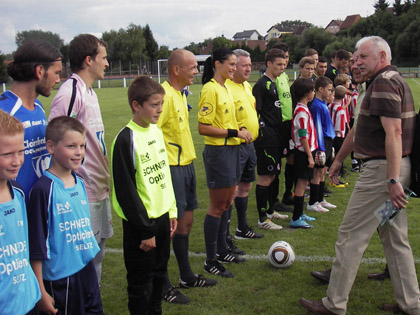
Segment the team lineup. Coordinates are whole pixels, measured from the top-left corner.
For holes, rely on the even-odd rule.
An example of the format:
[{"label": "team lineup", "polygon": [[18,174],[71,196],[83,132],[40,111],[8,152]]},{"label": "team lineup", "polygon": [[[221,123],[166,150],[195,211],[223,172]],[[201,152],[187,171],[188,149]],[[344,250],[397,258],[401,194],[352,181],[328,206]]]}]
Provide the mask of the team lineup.
[{"label": "team lineup", "polygon": [[[250,54],[244,50],[218,49],[205,61],[198,107],[198,132],[204,139],[203,159],[209,198],[203,225],[205,256],[203,267],[209,278],[193,269],[189,260],[189,238],[198,204],[194,161],[197,157],[190,129],[187,89],[199,72],[195,54],[183,49],[174,49],[168,60],[168,79],[161,84],[146,76],[138,76],[128,88],[128,101],[133,117],[118,133],[112,144],[109,159],[104,140],[105,133],[98,98],[92,87],[94,81],[103,79],[108,65],[105,42],[90,34],[80,34],[70,42],[69,55],[72,74],[60,87],[52,102],[48,120],[38,96],[48,97],[60,78],[62,55],[55,47],[41,40],[28,41],[17,50],[7,72],[13,80],[12,88],[0,95],[0,234],[1,314],[104,314],[100,288],[106,240],[113,236],[111,206],[122,222],[122,243],[130,314],[162,314],[162,302],[188,304],[192,300],[177,288],[217,287],[217,277],[236,278],[227,265],[246,262],[245,254],[232,239],[252,239],[255,244],[267,233],[284,229],[316,229],[316,218],[308,212],[327,213],[337,206],[328,201],[328,180],[336,187],[345,188],[343,160],[351,155],[352,171],[360,173],[338,232],[336,255],[331,269],[312,272],[312,276],[329,285],[325,297],[319,300],[300,299],[298,303],[314,314],[345,314],[349,295],[364,251],[376,230],[381,239],[387,263],[385,271],[370,277],[391,277],[396,304],[383,304],[382,310],[420,315],[420,296],[413,256],[407,237],[407,189],[410,185],[410,155],[413,143],[416,117],[412,92],[391,62],[391,51],[386,41],[376,35],[359,39],[353,54],[340,49],[332,57],[331,63],[310,48],[299,63],[300,75],[290,86],[285,70],[290,62],[287,44],[279,43],[266,52],[264,73],[253,87],[249,82],[252,66]],[[269,261],[275,267],[288,268],[296,258],[293,249],[287,242],[277,242],[269,249]],[[254,230],[247,221],[248,202],[254,181],[259,231]],[[171,246],[179,269],[179,284],[173,285],[167,272]],[[232,207],[236,208],[237,224],[231,236]],[[283,172],[284,191],[280,200],[280,176]],[[389,203],[391,212],[384,211],[377,213]]]}]

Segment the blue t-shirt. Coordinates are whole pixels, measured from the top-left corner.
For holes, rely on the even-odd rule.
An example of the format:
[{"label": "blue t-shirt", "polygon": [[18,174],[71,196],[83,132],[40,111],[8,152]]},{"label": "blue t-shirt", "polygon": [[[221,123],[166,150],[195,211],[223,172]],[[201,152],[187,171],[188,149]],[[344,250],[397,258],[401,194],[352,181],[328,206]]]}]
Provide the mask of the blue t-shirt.
[{"label": "blue t-shirt", "polygon": [[8,186],[12,196],[12,200],[8,202],[0,204],[0,307],[0,312],[2,315],[9,314],[25,314],[34,308],[41,295],[36,277],[30,265],[28,235],[28,225],[24,194],[21,188],[15,187],[16,183],[9,181]]},{"label": "blue t-shirt", "polygon": [[24,162],[20,170],[16,180],[22,187],[26,196],[28,196],[31,188],[42,174],[50,165],[50,156],[46,149],[45,132],[47,120],[42,104],[37,100],[34,102],[35,108],[33,111],[26,108],[22,105],[22,100],[11,91],[5,91],[0,97],[0,109],[15,117],[22,122],[25,129],[24,134],[24,141],[25,155]]},{"label": "blue t-shirt", "polygon": [[334,128],[328,108],[325,102],[315,97],[313,101],[312,101],[310,109],[316,131],[318,144],[318,151],[325,151],[325,143],[324,138],[327,137],[333,139],[335,138],[335,132]]},{"label": "blue t-shirt", "polygon": [[29,197],[28,216],[30,241],[30,255],[32,260],[43,260],[42,267],[44,280],[52,281],[64,278],[72,275],[79,271],[91,261],[99,251],[99,247],[92,231],[90,219],[90,211],[85,187],[82,178],[73,173],[76,183],[73,187],[66,188],[62,180],[46,170],[45,173],[34,186]]}]

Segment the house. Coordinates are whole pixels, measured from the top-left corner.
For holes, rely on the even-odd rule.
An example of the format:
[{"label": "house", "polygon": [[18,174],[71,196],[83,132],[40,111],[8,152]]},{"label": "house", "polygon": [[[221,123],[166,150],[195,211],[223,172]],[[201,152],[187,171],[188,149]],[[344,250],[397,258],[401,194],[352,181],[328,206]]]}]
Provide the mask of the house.
[{"label": "house", "polygon": [[255,30],[245,30],[242,32],[238,32],[233,36],[233,40],[235,41],[252,40],[257,40],[261,37],[262,37],[257,30],[253,29]]},{"label": "house", "polygon": [[282,37],[283,35],[288,34],[292,34],[298,36],[302,35],[302,34],[307,28],[307,26],[303,25],[287,25],[279,24],[279,23],[269,28],[268,32],[267,30],[267,34],[264,39],[267,42],[273,39],[277,39]]},{"label": "house", "polygon": [[342,20],[332,20],[325,28],[326,31],[332,34],[335,34],[340,31],[340,27],[343,22]]},{"label": "house", "polygon": [[266,42],[263,40],[244,40],[240,41],[236,40],[234,42],[235,44],[239,44],[241,46],[245,45],[249,47],[251,49],[255,49],[258,45],[259,47],[261,52],[266,50]]},{"label": "house", "polygon": [[361,20],[361,16],[358,14],[354,15],[347,16],[340,26],[340,31],[345,30],[349,28],[354,25]]}]

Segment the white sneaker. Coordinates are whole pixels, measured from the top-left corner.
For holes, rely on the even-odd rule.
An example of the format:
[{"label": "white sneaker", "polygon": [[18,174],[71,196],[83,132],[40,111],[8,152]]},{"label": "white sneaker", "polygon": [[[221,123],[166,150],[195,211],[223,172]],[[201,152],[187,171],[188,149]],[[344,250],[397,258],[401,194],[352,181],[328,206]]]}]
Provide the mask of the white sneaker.
[{"label": "white sneaker", "polygon": [[307,204],[307,209],[308,211],[323,212],[329,212],[329,210],[325,208],[318,202],[317,202],[312,205]]},{"label": "white sneaker", "polygon": [[258,219],[258,227],[262,229],[271,230],[281,230],[283,227],[274,223],[269,219],[268,219],[261,223]]},{"label": "white sneaker", "polygon": [[328,202],[325,199],[320,203],[322,207],[332,209],[336,208],[337,206]]},{"label": "white sneaker", "polygon": [[276,211],[275,211],[271,214],[266,213],[267,216],[269,220],[276,219],[280,220],[283,219],[288,219],[288,215],[281,214]]}]

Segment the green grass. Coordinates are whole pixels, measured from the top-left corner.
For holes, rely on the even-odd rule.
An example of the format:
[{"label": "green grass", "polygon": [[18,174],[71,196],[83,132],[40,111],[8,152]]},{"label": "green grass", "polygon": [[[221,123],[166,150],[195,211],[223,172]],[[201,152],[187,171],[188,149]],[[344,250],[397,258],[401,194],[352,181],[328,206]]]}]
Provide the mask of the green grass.
[{"label": "green grass", "polygon": [[[329,268],[333,257],[337,231],[357,175],[352,172],[347,178],[351,185],[345,189],[336,189],[328,200],[339,207],[326,214],[308,213],[317,217],[312,230],[290,230],[286,221],[283,221],[284,231],[264,231],[265,237],[259,240],[246,240],[238,242],[239,247],[254,258],[242,264],[229,265],[228,269],[236,275],[234,279],[224,279],[214,276],[219,282],[215,288],[199,288],[181,291],[193,300],[189,305],[181,306],[163,302],[163,312],[169,314],[308,314],[298,303],[301,296],[312,299],[318,299],[325,296],[326,286],[319,283],[310,276],[310,271]],[[348,314],[379,314],[379,304],[394,302],[390,280],[380,282],[367,280],[367,273],[381,270],[384,266],[383,260],[383,251],[378,237],[375,232],[364,257],[372,260],[362,262],[351,293],[348,305]],[[105,256],[101,291],[105,314],[110,315],[127,313],[126,275],[122,252],[122,228],[121,221],[113,212],[115,236],[106,242],[108,251]],[[195,212],[195,221],[190,237],[191,264],[194,272],[203,273],[204,252],[203,223],[208,203],[208,196],[202,159],[203,139],[197,132],[197,106],[201,84],[191,86],[192,95],[187,99],[193,108],[190,114],[190,122],[198,159],[195,163],[197,178],[197,191],[199,207]],[[127,101],[127,88],[104,88],[96,90],[101,106],[106,132],[105,138],[109,153],[111,142],[118,132],[132,116]],[[278,270],[271,267],[265,256],[270,245],[277,240],[287,240],[295,249],[297,258],[293,266],[285,270]],[[420,219],[418,213],[420,199],[412,199],[408,207],[409,225],[410,229],[409,236],[418,268],[420,260]],[[249,224],[255,226],[257,221],[255,190],[250,191],[248,218]],[[420,103],[420,80],[407,79],[414,95],[417,111]],[[172,254],[169,264],[169,273],[173,284],[177,284],[179,275],[176,260]],[[41,99],[48,112],[52,97]],[[232,233],[236,225],[236,212],[233,211],[231,227]],[[349,169],[350,163],[348,159],[346,163]]]}]

